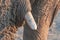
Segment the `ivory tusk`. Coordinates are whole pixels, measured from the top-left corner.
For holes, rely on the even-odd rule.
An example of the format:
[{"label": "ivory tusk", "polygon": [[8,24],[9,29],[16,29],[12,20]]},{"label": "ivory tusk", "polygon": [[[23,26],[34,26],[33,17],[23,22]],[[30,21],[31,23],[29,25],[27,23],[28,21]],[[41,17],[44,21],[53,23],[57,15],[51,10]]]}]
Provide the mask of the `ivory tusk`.
[{"label": "ivory tusk", "polygon": [[33,17],[31,12],[27,12],[26,16],[25,14],[25,19],[28,24],[32,30],[37,30],[37,25]]}]

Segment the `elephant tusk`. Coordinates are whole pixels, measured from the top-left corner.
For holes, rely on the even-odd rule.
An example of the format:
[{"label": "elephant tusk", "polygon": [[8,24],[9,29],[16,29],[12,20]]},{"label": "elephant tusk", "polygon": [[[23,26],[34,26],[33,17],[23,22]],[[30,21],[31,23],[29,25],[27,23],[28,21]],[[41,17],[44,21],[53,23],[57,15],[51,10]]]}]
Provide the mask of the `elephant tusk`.
[{"label": "elephant tusk", "polygon": [[32,30],[37,30],[37,25],[33,17],[31,12],[27,12],[26,16],[25,14],[25,19],[27,23],[30,27]]}]

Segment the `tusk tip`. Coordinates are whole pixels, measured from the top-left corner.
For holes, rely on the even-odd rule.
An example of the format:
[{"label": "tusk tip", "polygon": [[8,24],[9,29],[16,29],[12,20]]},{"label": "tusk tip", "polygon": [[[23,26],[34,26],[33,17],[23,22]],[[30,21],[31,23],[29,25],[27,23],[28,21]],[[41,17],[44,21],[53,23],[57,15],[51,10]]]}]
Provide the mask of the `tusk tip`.
[{"label": "tusk tip", "polygon": [[25,14],[25,19],[28,24],[32,30],[37,30],[37,25],[35,21],[31,12],[27,12],[26,16]]}]

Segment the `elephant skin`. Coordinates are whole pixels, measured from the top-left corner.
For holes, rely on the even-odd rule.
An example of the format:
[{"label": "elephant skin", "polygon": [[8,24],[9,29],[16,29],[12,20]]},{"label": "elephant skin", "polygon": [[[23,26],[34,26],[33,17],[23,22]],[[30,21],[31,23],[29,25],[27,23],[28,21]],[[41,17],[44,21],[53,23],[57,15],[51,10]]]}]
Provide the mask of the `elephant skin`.
[{"label": "elephant skin", "polygon": [[[5,38],[8,37],[8,36],[6,36],[5,34],[9,34],[9,38],[11,37],[9,33],[11,32],[11,33],[15,33],[16,32],[18,27],[22,26],[23,25],[23,21],[25,20],[24,18],[25,18],[25,16],[28,12],[31,12],[32,9],[31,8],[30,0],[0,0],[0,30],[2,32],[0,36],[1,37],[0,39],[2,38],[3,39],[4,36],[6,36]],[[7,39],[4,39],[4,40],[13,40],[13,38],[10,39],[7,38]],[[7,32],[4,34],[4,32]],[[3,30],[3,31],[2,30]],[[10,32],[9,31],[10,31]],[[8,32],[9,32],[9,33]],[[2,37],[1,36],[2,36]]]},{"label": "elephant skin", "polygon": [[[3,39],[3,40],[14,40],[14,36],[12,36],[17,31],[17,28],[19,28],[23,23],[25,15],[28,11],[30,12],[31,10],[32,14],[33,14],[33,16],[38,26],[37,30],[32,30],[30,27],[28,27],[27,22],[24,28],[24,35],[23,35],[23,40],[47,40],[48,30],[49,30],[49,27],[52,22],[52,21],[54,18],[55,17],[55,14],[57,10],[58,9],[57,6],[59,2],[59,0],[0,0],[0,32],[1,34],[0,34],[0,38],[1,40]],[[4,39],[4,36],[6,39]],[[30,6],[28,6],[29,4]],[[7,35],[7,34],[9,34]],[[9,37],[7,38],[7,37]],[[1,38],[3,38],[1,39]],[[28,2],[27,1],[28,1]],[[23,13],[23,14],[22,14]],[[6,36],[6,37],[5,36]],[[9,39],[8,39],[9,38]]]},{"label": "elephant skin", "polygon": [[49,27],[52,25],[53,21],[54,18],[57,13],[57,12],[59,8],[58,9],[59,2],[60,0],[33,0],[33,3],[32,0],[30,0],[32,9],[32,13],[38,26],[37,30],[34,31],[32,30],[28,27],[27,26],[29,25],[25,24],[24,31],[23,40],[47,40]]}]

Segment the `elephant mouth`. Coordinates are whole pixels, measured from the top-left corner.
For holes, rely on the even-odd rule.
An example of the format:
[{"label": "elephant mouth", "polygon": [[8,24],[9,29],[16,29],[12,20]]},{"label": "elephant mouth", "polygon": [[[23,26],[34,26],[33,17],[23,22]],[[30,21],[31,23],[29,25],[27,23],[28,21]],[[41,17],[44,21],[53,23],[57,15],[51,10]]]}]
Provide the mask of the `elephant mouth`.
[{"label": "elephant mouth", "polygon": [[25,19],[29,27],[33,30],[37,30],[37,25],[35,21],[31,12],[27,12],[26,16],[25,14]]}]

